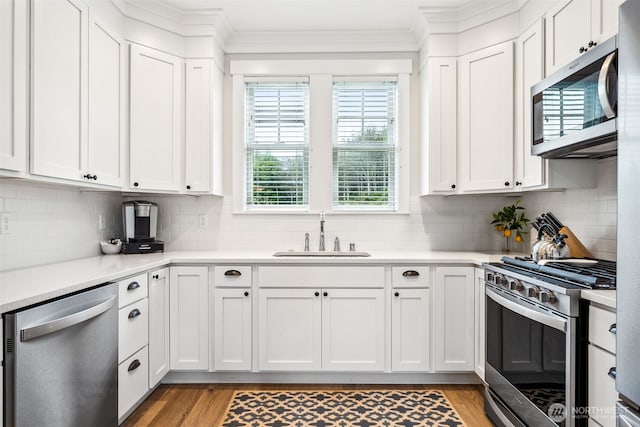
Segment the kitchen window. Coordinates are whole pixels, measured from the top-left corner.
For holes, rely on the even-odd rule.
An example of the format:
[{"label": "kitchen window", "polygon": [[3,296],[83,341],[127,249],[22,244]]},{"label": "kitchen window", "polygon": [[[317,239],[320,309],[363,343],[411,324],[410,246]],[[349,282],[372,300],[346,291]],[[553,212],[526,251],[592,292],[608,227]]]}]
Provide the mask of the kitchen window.
[{"label": "kitchen window", "polygon": [[381,210],[396,211],[396,134],[395,130],[397,81],[334,81],[333,86],[333,196],[332,205],[335,210],[346,209]]},{"label": "kitchen window", "polygon": [[232,123],[232,177],[233,213],[238,214],[285,214],[331,212],[349,214],[392,214],[409,212],[410,116],[412,59],[374,58],[334,59],[231,60],[229,66],[232,79],[232,102],[230,119]]},{"label": "kitchen window", "polygon": [[309,160],[308,103],[309,93],[307,80],[294,82],[247,82],[245,93],[246,128],[245,133],[245,192],[247,209],[254,207],[267,207],[306,208],[308,204]]}]

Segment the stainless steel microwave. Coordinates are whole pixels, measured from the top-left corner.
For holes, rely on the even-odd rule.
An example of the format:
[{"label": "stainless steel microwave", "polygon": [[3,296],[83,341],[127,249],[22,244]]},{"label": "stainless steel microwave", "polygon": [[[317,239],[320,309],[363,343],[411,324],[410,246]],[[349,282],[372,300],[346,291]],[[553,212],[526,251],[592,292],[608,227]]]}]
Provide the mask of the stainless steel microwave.
[{"label": "stainless steel microwave", "polygon": [[548,158],[603,158],[617,155],[617,38],[614,37],[594,47],[566,66],[551,75],[531,88],[532,110],[532,154]]}]

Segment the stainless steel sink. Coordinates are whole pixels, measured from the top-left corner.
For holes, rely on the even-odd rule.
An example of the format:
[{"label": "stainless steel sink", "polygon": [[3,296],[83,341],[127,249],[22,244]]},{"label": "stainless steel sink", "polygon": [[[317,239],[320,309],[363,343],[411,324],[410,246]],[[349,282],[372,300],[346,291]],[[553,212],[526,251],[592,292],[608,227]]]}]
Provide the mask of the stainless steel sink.
[{"label": "stainless steel sink", "polygon": [[368,257],[372,256],[367,252],[347,251],[342,252],[326,251],[281,251],[273,254],[274,257]]}]

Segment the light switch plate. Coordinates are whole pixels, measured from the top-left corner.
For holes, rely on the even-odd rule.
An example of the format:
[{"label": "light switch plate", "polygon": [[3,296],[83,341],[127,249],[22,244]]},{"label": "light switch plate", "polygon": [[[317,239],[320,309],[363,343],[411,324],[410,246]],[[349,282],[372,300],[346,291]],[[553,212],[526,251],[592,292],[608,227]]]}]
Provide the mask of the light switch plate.
[{"label": "light switch plate", "polygon": [[13,223],[13,214],[9,213],[0,213],[0,234],[10,234],[12,233]]}]

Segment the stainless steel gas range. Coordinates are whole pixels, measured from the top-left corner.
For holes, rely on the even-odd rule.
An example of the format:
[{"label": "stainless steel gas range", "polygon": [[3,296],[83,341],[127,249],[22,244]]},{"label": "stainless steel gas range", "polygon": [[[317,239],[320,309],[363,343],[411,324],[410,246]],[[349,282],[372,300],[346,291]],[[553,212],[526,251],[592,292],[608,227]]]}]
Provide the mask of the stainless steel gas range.
[{"label": "stainless steel gas range", "polygon": [[501,263],[484,263],[486,291],[486,371],[485,410],[490,419],[498,426],[559,426],[570,427],[586,425],[586,420],[576,409],[586,405],[586,375],[587,305],[579,299],[581,289],[615,289],[615,262],[583,259],[582,264],[570,264],[552,262],[542,265],[523,259],[504,257]]}]

